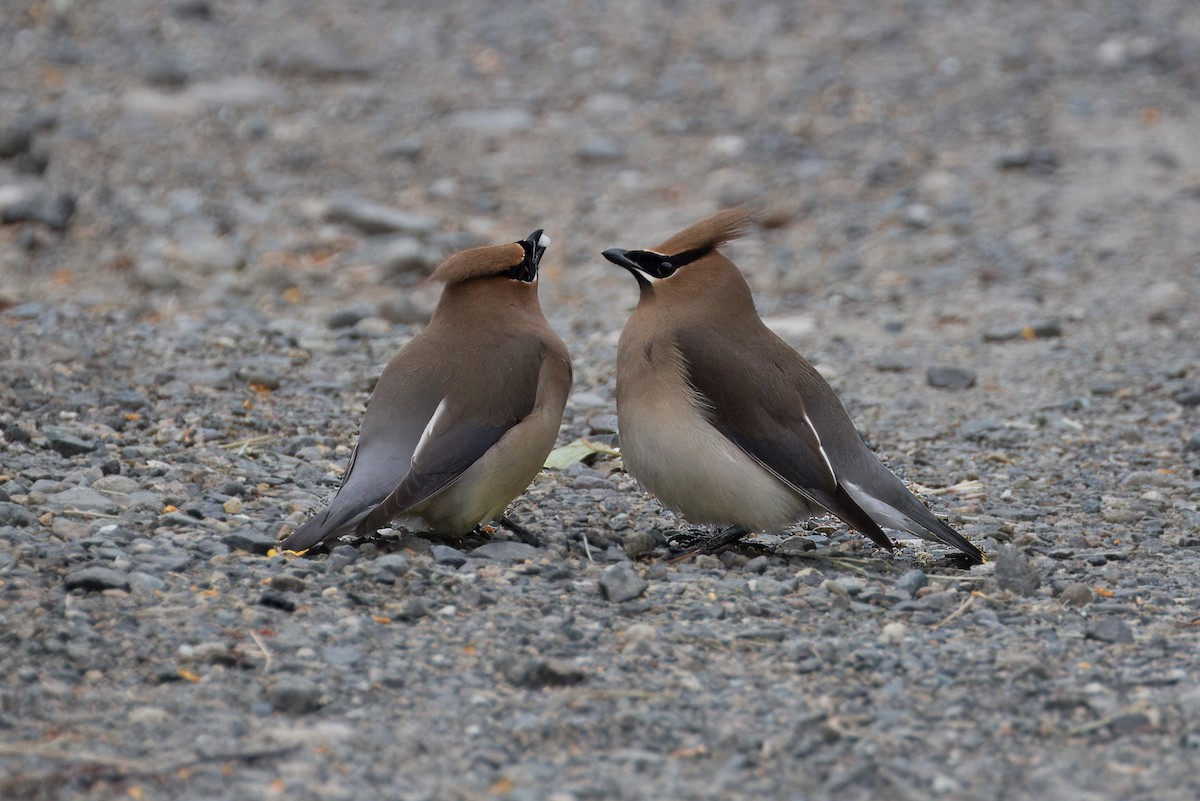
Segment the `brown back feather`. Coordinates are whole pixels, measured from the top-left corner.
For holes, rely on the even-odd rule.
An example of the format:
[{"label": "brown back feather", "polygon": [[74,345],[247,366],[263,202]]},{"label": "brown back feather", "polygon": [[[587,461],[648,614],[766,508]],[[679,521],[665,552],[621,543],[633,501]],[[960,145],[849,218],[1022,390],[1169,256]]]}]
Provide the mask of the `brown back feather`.
[{"label": "brown back feather", "polygon": [[699,248],[715,248],[727,242],[744,235],[754,220],[755,214],[753,210],[745,207],[738,207],[718,212],[702,220],[675,234],[653,249],[657,253],[672,255]]}]

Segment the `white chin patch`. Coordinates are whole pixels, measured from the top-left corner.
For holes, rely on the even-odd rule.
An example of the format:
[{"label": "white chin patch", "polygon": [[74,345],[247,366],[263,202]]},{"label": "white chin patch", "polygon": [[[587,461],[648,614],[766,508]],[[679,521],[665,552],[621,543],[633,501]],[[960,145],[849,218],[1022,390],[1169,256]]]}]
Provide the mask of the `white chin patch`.
[{"label": "white chin patch", "polygon": [[546,248],[550,245],[551,241],[550,237],[543,233],[538,239],[537,246],[541,248]]}]

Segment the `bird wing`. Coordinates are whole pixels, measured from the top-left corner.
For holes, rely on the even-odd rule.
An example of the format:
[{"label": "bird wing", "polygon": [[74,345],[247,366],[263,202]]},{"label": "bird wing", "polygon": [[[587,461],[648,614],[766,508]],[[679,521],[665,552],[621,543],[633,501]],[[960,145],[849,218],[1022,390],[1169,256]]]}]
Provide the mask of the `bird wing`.
[{"label": "bird wing", "polygon": [[822,437],[806,406],[806,397],[831,391],[817,373],[784,342],[782,351],[769,340],[747,336],[718,336],[709,330],[685,329],[677,333],[676,345],[684,361],[686,376],[714,427],[754,460],[803,497],[819,505],[888,550],[895,546],[889,538],[840,483]]},{"label": "bird wing", "polygon": [[510,430],[524,420],[534,410],[539,379],[545,360],[545,347],[539,340],[531,339],[513,346],[508,357],[483,361],[472,370],[459,370],[422,434],[412,457],[410,469],[400,482],[357,526],[359,533],[375,530],[432,498],[449,487]]}]

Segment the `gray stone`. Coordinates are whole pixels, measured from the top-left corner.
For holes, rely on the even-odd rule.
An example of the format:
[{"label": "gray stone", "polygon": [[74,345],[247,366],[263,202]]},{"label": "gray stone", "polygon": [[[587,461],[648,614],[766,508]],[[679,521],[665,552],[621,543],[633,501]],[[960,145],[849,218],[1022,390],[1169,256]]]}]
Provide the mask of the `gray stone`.
[{"label": "gray stone", "polygon": [[302,715],[313,712],[320,708],[321,702],[321,691],[317,685],[304,679],[289,679],[276,684],[269,692],[268,699],[272,709],[283,714]]},{"label": "gray stone", "polygon": [[284,592],[302,592],[307,589],[307,583],[301,577],[286,573],[281,573],[271,577],[270,582],[272,588]]},{"label": "gray stone", "polygon": [[1200,430],[1198,430],[1188,439],[1185,445],[1185,450],[1189,452],[1200,452]]},{"label": "gray stone", "polygon": [[59,192],[47,185],[39,183],[13,184],[0,186],[0,225],[18,222],[39,222],[57,230],[65,230],[75,210],[75,198],[65,193]]},{"label": "gray stone", "polygon": [[533,116],[526,110],[519,108],[503,108],[491,110],[462,110],[449,113],[444,120],[445,127],[462,129],[497,136],[531,130],[534,126]]},{"label": "gray stone", "polygon": [[647,581],[640,576],[630,563],[622,562],[604,569],[599,581],[599,589],[602,596],[612,602],[619,603],[635,599],[643,594],[649,586]]},{"label": "gray stone", "polygon": [[924,571],[917,569],[912,569],[907,571],[898,578],[895,584],[896,589],[908,592],[911,595],[915,596],[918,590],[927,585],[927,577]]},{"label": "gray stone", "polygon": [[1042,577],[1028,556],[1017,548],[1010,546],[1003,546],[996,551],[995,560],[994,576],[1000,587],[1022,596],[1032,595],[1041,586]]},{"label": "gray stone", "polygon": [[484,543],[470,552],[471,556],[485,558],[500,562],[516,563],[536,559],[540,553],[538,549],[531,545],[522,542],[502,540]]},{"label": "gray stone", "polygon": [[26,527],[34,525],[37,521],[37,517],[28,509],[18,504],[10,502],[0,502],[0,526]]},{"label": "gray stone", "polygon": [[362,660],[363,656],[361,649],[355,646],[330,646],[322,649],[322,661],[326,664],[332,666],[345,666],[352,665]]},{"label": "gray stone", "polygon": [[418,598],[411,598],[396,617],[400,620],[406,622],[413,622],[428,615],[428,610],[426,605],[422,599]]},{"label": "gray stone", "polygon": [[977,376],[974,371],[964,368],[945,366],[932,366],[927,369],[927,382],[931,387],[949,389],[966,389],[975,386]]},{"label": "gray stone", "polygon": [[410,568],[410,562],[408,557],[402,553],[390,553],[379,557],[370,564],[373,570],[390,573],[395,576],[401,576],[407,573]]},{"label": "gray stone", "polygon": [[654,539],[648,531],[633,530],[626,533],[622,538],[622,546],[625,553],[630,559],[636,559],[653,552],[655,545]]},{"label": "gray stone", "polygon": [[244,550],[249,553],[256,554],[264,554],[276,546],[275,538],[253,529],[239,529],[221,537],[221,541],[234,550]]},{"label": "gray stone", "polygon": [[190,553],[180,549],[167,546],[160,546],[157,550],[136,554],[133,560],[136,567],[144,572],[154,575],[159,575],[169,572],[184,572],[190,564],[192,558]]},{"label": "gray stone", "polygon": [[1093,592],[1087,584],[1080,582],[1076,582],[1067,586],[1061,593],[1059,598],[1062,603],[1068,606],[1079,607],[1085,606],[1093,601]]},{"label": "gray stone", "polygon": [[112,589],[130,590],[130,585],[127,575],[115,569],[98,565],[92,565],[69,573],[65,579],[65,586],[67,591],[81,589],[87,592],[95,592]]},{"label": "gray stone", "polygon": [[76,486],[51,496],[47,503],[62,511],[95,512],[103,514],[113,514],[119,511],[120,505],[112,498],[97,492],[89,488]]},{"label": "gray stone", "polygon": [[41,429],[41,433],[46,437],[49,445],[52,449],[64,456],[78,455],[92,452],[96,447],[94,442],[86,440],[67,429],[55,426],[46,426]]},{"label": "gray stone", "polygon": [[1200,406],[1200,388],[1187,388],[1176,392],[1173,396],[1174,400],[1181,405],[1187,407],[1191,407]]},{"label": "gray stone", "polygon": [[365,233],[372,234],[399,233],[417,236],[429,234],[436,226],[436,221],[431,218],[419,215],[374,202],[349,194],[335,195],[324,211],[324,217],[327,221],[345,223],[354,226]]},{"label": "gray stone", "polygon": [[139,487],[138,483],[132,479],[125,476],[117,475],[106,475],[97,479],[92,483],[91,487],[98,492],[108,493],[120,495],[126,495],[136,491]]},{"label": "gray stone", "polygon": [[431,546],[430,550],[435,562],[439,564],[444,564],[454,567],[458,567],[464,564],[467,559],[467,555],[462,551],[456,548],[443,544],[439,543]]},{"label": "gray stone", "polygon": [[1087,629],[1084,635],[1088,638],[1111,644],[1130,644],[1134,642],[1134,635],[1130,626],[1121,618],[1110,616],[1094,622]]}]

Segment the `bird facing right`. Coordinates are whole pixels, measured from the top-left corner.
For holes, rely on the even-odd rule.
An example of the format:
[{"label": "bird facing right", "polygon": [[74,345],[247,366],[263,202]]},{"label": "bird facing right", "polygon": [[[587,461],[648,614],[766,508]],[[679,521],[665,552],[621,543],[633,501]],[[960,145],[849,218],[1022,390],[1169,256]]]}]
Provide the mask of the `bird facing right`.
[{"label": "bird facing right", "polygon": [[640,298],[621,335],[618,350],[616,393],[621,449],[627,470],[664,504],[692,522],[733,526],[723,540],[729,542],[748,532],[779,529],[827,510],[883,548],[895,548],[883,526],[960,549],[973,563],[986,561],[982,551],[933,515],[867,447],[832,388],[809,363],[766,326],[757,314],[748,284],[736,266],[716,249],[742,234],[753,216],[746,209],[731,209],[706,218],[648,250],[607,249],[603,257],[629,271],[639,283]]}]

